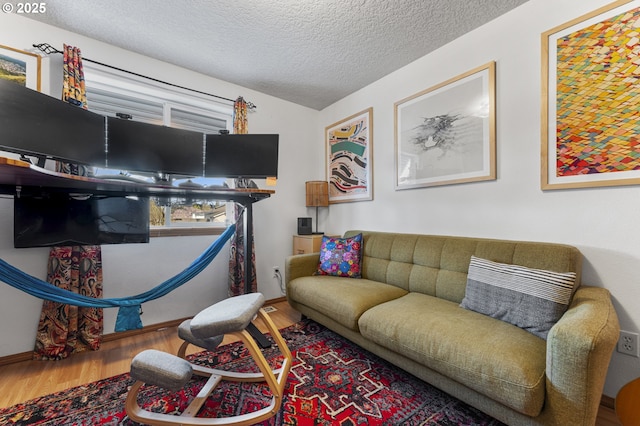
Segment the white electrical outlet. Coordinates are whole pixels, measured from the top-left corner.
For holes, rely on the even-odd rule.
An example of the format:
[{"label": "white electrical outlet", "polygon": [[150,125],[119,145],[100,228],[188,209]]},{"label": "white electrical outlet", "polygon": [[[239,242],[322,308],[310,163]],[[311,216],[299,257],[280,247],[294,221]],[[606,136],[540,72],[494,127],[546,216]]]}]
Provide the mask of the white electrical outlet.
[{"label": "white electrical outlet", "polygon": [[620,353],[636,357],[639,357],[638,340],[638,334],[636,333],[625,331],[621,331],[620,336],[617,347],[617,351]]},{"label": "white electrical outlet", "polygon": [[273,269],[273,278],[279,278],[280,276],[280,270],[278,266],[274,266]]}]

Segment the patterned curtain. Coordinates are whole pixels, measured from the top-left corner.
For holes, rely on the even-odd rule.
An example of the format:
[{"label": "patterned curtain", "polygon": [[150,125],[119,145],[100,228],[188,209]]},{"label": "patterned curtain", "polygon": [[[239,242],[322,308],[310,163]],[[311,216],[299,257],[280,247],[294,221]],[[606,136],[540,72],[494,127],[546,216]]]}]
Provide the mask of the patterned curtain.
[{"label": "patterned curtain", "polygon": [[[229,281],[229,296],[237,296],[245,293],[245,270],[244,266],[245,262],[244,251],[244,228],[239,226],[230,241]],[[234,102],[234,134],[248,134],[247,103],[241,96]],[[251,292],[257,292],[257,286],[255,253],[252,234],[251,242],[252,266],[252,273],[250,278],[251,286]],[[240,205],[234,204],[234,220],[238,219],[242,211]],[[240,180],[236,180],[236,187],[246,187],[247,183]]]},{"label": "patterned curtain", "polygon": [[[103,313],[101,308],[92,308],[80,307],[48,301],[44,301],[40,317],[33,358],[43,360],[57,360],[66,358],[71,354],[88,350],[99,350],[103,332]],[[47,270],[47,281],[53,285],[81,294],[98,298],[102,298],[102,263],[100,246],[70,246],[68,247],[52,247],[50,251]],[[63,90],[62,101],[87,109],[85,85],[80,49],[64,44]],[[89,168],[75,164],[56,162],[56,171],[85,176],[89,174]],[[70,134],[74,133],[71,127]]]}]

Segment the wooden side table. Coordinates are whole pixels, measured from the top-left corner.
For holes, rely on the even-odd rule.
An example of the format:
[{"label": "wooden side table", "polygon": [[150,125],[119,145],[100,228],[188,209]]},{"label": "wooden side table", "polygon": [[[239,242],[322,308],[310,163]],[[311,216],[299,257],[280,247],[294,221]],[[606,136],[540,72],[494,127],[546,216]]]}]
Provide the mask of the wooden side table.
[{"label": "wooden side table", "polygon": [[323,234],[314,234],[310,235],[293,235],[293,253],[294,255],[311,253],[320,252],[320,250]]},{"label": "wooden side table", "polygon": [[623,426],[640,426],[640,378],[637,378],[623,386],[618,393],[615,400],[615,411],[618,418]]}]

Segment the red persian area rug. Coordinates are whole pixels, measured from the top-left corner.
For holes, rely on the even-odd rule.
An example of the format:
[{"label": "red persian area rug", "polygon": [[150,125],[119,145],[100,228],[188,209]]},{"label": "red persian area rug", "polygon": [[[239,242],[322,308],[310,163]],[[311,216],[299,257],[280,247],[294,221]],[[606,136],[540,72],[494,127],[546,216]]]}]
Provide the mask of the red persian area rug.
[{"label": "red persian area rug", "polygon": [[[314,322],[306,320],[282,330],[282,334],[295,357],[287,383],[283,405],[278,414],[260,425],[340,425],[344,426],[373,425],[503,425],[496,420],[401,370]],[[133,382],[128,373],[63,391],[0,410],[0,425],[138,425],[127,417],[124,409],[127,392]],[[223,382],[215,391],[197,417],[221,417],[257,410],[269,404],[271,396],[267,386],[262,384]],[[151,411],[179,414],[199,391],[205,380],[195,376],[182,391],[171,392],[152,386],[145,386],[139,398],[139,405]],[[218,347],[216,352],[200,352],[189,357],[192,362],[216,368],[240,371],[257,371],[254,361],[240,342]],[[272,346],[264,353],[275,368],[278,364],[277,345]]]}]

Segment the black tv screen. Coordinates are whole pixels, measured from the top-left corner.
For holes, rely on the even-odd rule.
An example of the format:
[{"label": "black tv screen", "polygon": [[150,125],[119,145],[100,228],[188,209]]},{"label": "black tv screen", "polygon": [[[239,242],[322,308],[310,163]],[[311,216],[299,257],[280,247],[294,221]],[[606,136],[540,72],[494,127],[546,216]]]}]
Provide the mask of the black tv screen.
[{"label": "black tv screen", "polygon": [[0,149],[21,154],[50,158],[101,167],[105,167],[105,117],[72,105],[9,81],[0,78]]},{"label": "black tv screen", "polygon": [[278,152],[279,134],[229,134],[223,135],[207,134],[206,139],[205,162],[205,177],[237,178],[258,178],[277,177],[278,169]]},{"label": "black tv screen", "polygon": [[107,122],[107,167],[130,171],[172,174],[186,176],[203,176],[204,145],[204,133],[108,117]]},{"label": "black tv screen", "polygon": [[149,243],[149,199],[144,197],[135,198],[127,197],[103,197],[95,196],[75,198],[65,193],[51,193],[45,197],[22,196],[14,198],[14,248],[57,246],[135,243]]}]

